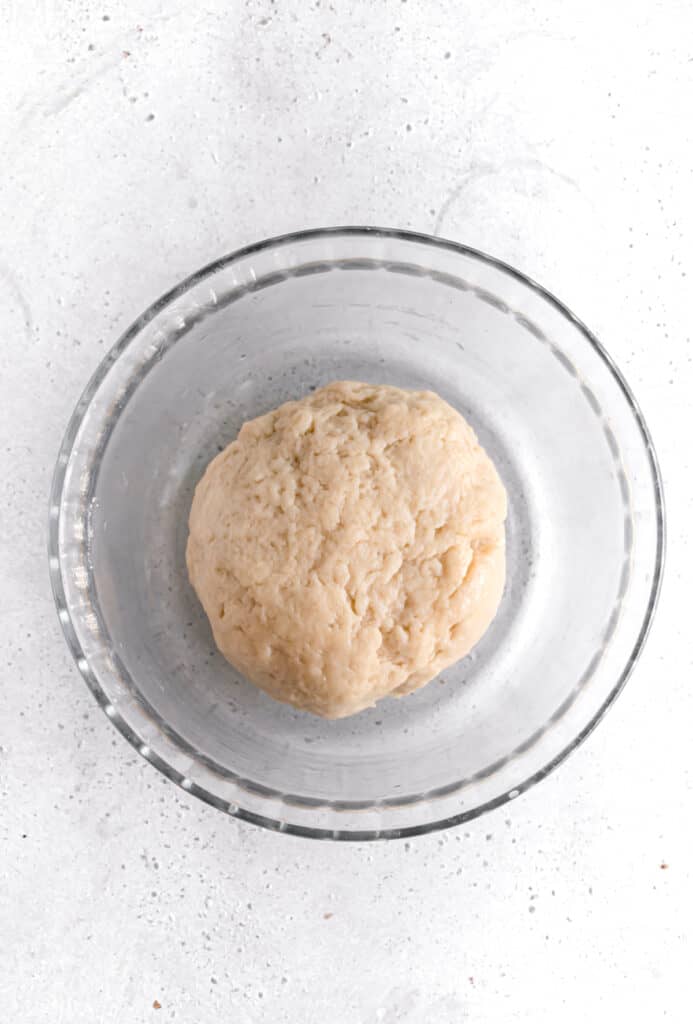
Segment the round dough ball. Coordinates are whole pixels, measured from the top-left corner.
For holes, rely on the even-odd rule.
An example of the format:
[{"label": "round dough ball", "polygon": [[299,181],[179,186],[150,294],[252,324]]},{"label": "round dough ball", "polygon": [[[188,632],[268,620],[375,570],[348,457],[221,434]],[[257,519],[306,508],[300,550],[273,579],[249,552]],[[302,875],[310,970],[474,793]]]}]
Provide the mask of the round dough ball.
[{"label": "round dough ball", "polygon": [[196,489],[191,511],[187,558],[189,577],[208,616],[219,650],[250,680],[277,699],[328,718],[348,717],[387,695],[401,696],[416,690],[469,651],[486,630],[496,611],[504,588],[506,493],[495,469],[467,422],[435,393],[339,381],[244,424],[236,440],[211,462]]}]

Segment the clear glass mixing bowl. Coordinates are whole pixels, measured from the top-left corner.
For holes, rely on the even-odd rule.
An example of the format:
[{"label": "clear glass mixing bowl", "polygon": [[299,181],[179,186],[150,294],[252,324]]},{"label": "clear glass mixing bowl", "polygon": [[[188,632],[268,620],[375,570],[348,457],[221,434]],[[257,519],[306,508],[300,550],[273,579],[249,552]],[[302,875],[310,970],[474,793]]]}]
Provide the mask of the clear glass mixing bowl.
[{"label": "clear glass mixing bowl", "polygon": [[[252,245],[204,268],[160,299],[135,322],[102,362],[77,406],[58,457],[50,505],[50,571],[60,620],[79,669],[111,721],[140,752],[174,782],[230,815],[281,831],[336,840],[399,837],[453,825],[517,796],[551,770],[589,733],[624,685],[644,642],[657,598],[663,555],[663,494],[652,444],[640,412],[622,377],[593,335],[556,299],[512,268],[453,242],[397,231],[361,227],[302,232]],[[337,378],[436,390],[471,422],[500,471],[509,495],[507,586],[498,615],[476,650],[422,690],[403,700],[390,699],[348,720],[323,721],[275,702],[244,680],[215,650],[210,628],[187,580],[183,557],[192,492],[208,461],[235,436],[243,421]]]}]

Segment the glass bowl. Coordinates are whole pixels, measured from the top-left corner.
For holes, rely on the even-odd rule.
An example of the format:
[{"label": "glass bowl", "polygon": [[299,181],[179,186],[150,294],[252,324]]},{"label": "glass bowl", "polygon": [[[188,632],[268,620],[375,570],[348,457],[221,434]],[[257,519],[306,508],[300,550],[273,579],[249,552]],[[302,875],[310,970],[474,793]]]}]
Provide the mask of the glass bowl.
[{"label": "glass bowl", "polygon": [[[401,231],[366,228],[338,228],[293,234],[252,245],[208,265],[161,298],[135,322],[103,360],[75,409],[58,457],[50,504],[50,571],[60,621],[80,671],[106,714],[138,751],[175,783],[228,814],[276,830],[312,837],[353,840],[408,836],[454,825],[518,796],[562,761],[592,729],[622,688],[640,652],[651,621],[661,578],[664,534],[662,488],[650,436],[625,381],[594,336],[555,297],[507,265],[456,243]],[[501,473],[509,495],[507,586],[496,620],[474,651],[413,696],[385,701],[349,719],[327,722],[275,702],[243,679],[216,651],[209,626],[187,579],[184,560],[188,512],[195,485],[210,459],[233,439],[243,421],[337,378],[435,390],[469,420]]]}]

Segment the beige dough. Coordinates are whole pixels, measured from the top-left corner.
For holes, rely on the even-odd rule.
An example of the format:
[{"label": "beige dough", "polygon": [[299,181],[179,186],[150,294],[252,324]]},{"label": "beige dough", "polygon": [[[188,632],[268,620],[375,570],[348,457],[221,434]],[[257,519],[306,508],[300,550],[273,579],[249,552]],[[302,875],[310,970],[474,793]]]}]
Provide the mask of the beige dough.
[{"label": "beige dough", "polygon": [[209,618],[218,648],[245,676],[275,698],[328,718],[345,717],[368,707],[386,695],[402,696],[420,687],[473,648],[494,617],[504,587],[506,493],[494,467],[465,420],[436,394],[339,381],[244,424],[236,440],[211,462],[196,489],[191,511],[187,558],[189,577]]}]

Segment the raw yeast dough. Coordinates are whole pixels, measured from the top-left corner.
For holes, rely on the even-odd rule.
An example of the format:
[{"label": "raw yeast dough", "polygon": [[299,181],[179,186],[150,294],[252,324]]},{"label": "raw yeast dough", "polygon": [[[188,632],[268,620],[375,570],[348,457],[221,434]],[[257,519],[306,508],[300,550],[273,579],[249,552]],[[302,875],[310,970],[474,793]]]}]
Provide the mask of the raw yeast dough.
[{"label": "raw yeast dough", "polygon": [[434,393],[339,381],[244,424],[237,438],[211,462],[196,489],[190,516],[187,562],[190,579],[209,619],[219,650],[250,680],[276,699],[328,718],[348,717],[387,695],[400,696],[416,690],[469,651],[487,629],[496,612],[504,586],[506,493],[495,469],[466,420]]}]

